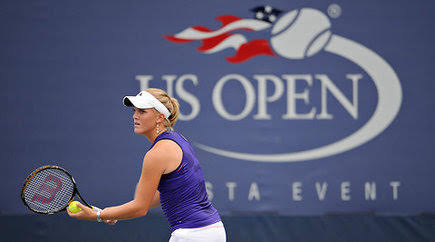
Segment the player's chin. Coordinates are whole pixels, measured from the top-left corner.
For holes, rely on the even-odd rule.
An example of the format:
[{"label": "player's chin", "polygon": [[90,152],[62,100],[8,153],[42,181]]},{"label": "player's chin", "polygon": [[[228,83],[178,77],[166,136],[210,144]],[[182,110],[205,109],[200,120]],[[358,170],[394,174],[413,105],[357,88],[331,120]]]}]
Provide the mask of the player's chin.
[{"label": "player's chin", "polygon": [[138,126],[135,126],[134,129],[134,133],[137,134],[143,134],[144,132],[144,130]]}]

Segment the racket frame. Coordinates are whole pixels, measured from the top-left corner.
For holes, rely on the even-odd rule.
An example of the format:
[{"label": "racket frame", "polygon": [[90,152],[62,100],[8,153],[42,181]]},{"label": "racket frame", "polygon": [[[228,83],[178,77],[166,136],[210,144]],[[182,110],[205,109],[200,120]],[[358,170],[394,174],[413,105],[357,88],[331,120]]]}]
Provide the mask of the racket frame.
[{"label": "racket frame", "polygon": [[[52,214],[66,210],[66,209],[70,203],[74,200],[75,195],[77,195],[83,203],[87,206],[92,209],[92,205],[91,207],[83,198],[80,194],[77,188],[77,185],[74,179],[70,173],[65,169],[61,167],[53,165],[48,165],[37,168],[33,171],[26,179],[21,189],[21,198],[26,207],[32,211],[36,213],[43,214]],[[35,210],[30,207],[25,200],[24,192],[28,184],[33,177],[40,172],[47,169],[57,169],[62,171],[66,173],[70,178],[73,184],[73,192],[71,198],[70,198],[68,203],[62,208],[58,210],[51,212],[44,212]]]}]

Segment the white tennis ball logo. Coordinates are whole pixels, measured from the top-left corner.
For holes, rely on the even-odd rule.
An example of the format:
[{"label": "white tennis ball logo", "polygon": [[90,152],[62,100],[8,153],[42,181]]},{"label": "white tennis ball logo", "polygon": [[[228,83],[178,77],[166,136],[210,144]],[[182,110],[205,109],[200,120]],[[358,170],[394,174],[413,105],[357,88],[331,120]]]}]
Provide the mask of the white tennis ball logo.
[{"label": "white tennis ball logo", "polygon": [[271,45],[276,53],[284,57],[291,59],[301,59],[312,56],[322,50],[329,40],[331,35],[330,27],[331,25],[327,16],[318,10],[309,8],[304,8],[300,10],[294,10],[283,15],[275,24],[272,29]]}]

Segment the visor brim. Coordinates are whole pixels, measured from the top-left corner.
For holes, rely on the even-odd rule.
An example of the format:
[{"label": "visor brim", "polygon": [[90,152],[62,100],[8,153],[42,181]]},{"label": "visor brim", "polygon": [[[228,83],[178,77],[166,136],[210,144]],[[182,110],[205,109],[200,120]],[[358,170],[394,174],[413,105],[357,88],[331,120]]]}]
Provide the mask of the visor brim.
[{"label": "visor brim", "polygon": [[143,101],[140,97],[134,96],[126,96],[123,98],[123,102],[125,106],[129,107],[133,107],[133,106],[137,108],[143,109],[147,108],[151,108],[153,107],[151,104],[144,102]]}]

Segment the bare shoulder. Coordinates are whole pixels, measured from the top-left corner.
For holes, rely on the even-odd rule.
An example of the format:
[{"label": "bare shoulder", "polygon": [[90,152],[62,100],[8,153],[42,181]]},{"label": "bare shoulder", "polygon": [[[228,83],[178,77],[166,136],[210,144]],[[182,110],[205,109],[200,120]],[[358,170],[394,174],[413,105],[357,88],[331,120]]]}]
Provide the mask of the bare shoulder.
[{"label": "bare shoulder", "polygon": [[181,148],[180,147],[175,141],[167,139],[163,139],[163,140],[158,141],[150,151],[161,153],[164,153],[161,155],[167,155],[173,153],[182,152]]},{"label": "bare shoulder", "polygon": [[145,160],[154,161],[158,162],[161,164],[165,164],[165,168],[172,167],[174,163],[180,163],[177,161],[181,161],[182,157],[182,150],[178,144],[171,140],[166,139],[158,141],[151,150],[149,150],[145,156]]}]

